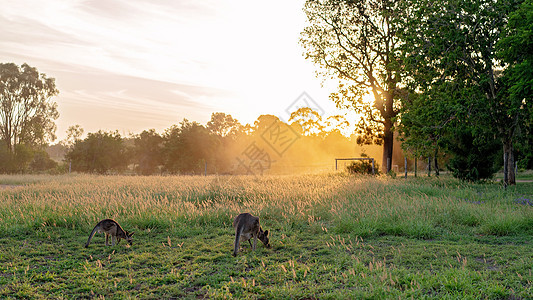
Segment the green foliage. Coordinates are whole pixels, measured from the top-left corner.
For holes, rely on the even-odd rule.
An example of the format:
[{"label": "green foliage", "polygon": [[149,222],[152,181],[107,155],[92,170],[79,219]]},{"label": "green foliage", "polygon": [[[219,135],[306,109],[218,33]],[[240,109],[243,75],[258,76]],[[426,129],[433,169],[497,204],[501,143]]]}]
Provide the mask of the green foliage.
[{"label": "green foliage", "polygon": [[429,93],[419,94],[413,94],[402,102],[402,108],[397,129],[400,134],[399,138],[402,142],[402,148],[415,157],[424,156],[431,156],[440,148],[442,139],[450,132],[450,125],[455,124],[460,120],[462,122],[466,120],[467,115],[464,108],[459,101],[455,100],[457,96],[451,93],[455,88],[452,84],[444,84],[440,86],[434,86]]},{"label": "green foliage", "polygon": [[8,151],[7,147],[3,147],[4,142],[0,140],[0,173],[10,173],[8,174],[17,173],[40,172],[48,171],[57,167],[57,163],[51,159],[47,153],[43,150],[34,149],[24,144],[15,145],[15,153]]},{"label": "green foliage", "polygon": [[50,99],[58,93],[54,78],[49,78],[44,74],[26,64],[22,64],[20,67],[13,63],[0,63],[0,148],[0,156],[2,160],[0,164],[0,172],[6,173],[23,172],[28,171],[28,166],[32,160],[35,151],[39,152],[48,140],[55,140],[55,127],[54,120],[58,118],[57,104]]},{"label": "green foliage", "polygon": [[58,94],[55,84],[55,78],[49,78],[44,74],[38,72],[36,68],[31,67],[27,64],[23,64],[19,67],[13,63],[0,63],[0,139],[3,140],[10,151],[14,152],[14,146],[21,144],[34,145],[44,145],[48,139],[54,139],[55,125],[52,120],[58,119],[57,104],[49,99]]},{"label": "green foliage", "polygon": [[515,148],[516,154],[516,158],[518,169],[523,170],[533,170],[533,150],[531,145],[533,145],[533,122],[526,122],[520,129],[520,133],[518,136],[518,140]]},{"label": "green foliage", "polygon": [[122,138],[118,132],[107,132],[99,131],[95,133],[89,133],[84,140],[76,140],[75,143],[66,155],[66,159],[72,163],[72,170],[75,171],[104,174],[111,171],[119,172],[125,169],[129,162],[126,153],[126,149]]},{"label": "green foliage", "polygon": [[517,136],[518,142],[516,145],[516,153],[518,164],[521,168],[533,168],[532,134],[533,114],[533,1],[529,0],[524,0],[516,10],[509,15],[509,21],[502,34],[502,38],[497,43],[497,51],[498,57],[508,64],[504,72],[504,77],[508,91],[508,96],[512,103],[503,113],[514,115],[525,121],[520,126]]},{"label": "green foliage", "polygon": [[[346,166],[346,168],[349,173],[357,174],[374,175],[378,175],[379,173],[379,165],[375,162],[373,168],[372,163],[370,160],[361,160],[359,161],[355,161],[350,164],[351,165]],[[366,154],[362,153],[360,157],[368,157]]]},{"label": "green foliage", "polygon": [[498,57],[502,59],[509,64],[504,73],[509,79],[511,86],[509,87],[510,97],[521,102],[525,100],[525,105],[531,110],[533,95],[533,0],[525,0],[520,5],[517,10],[509,14],[509,21],[502,35],[502,39],[498,41],[497,47],[498,51]]},{"label": "green foliage", "polygon": [[152,130],[144,131],[138,135],[134,139],[134,161],[138,164],[137,169],[138,172],[143,175],[150,175],[155,173],[159,168],[162,164],[163,160],[162,155],[162,149],[163,139],[160,135],[156,133],[154,129],[150,129]]},{"label": "green foliage", "polygon": [[50,158],[47,152],[46,152],[42,150],[34,153],[32,162],[30,163],[29,167],[31,172],[42,172],[57,168],[58,164],[58,163]]},{"label": "green foliage", "polygon": [[177,126],[175,125],[165,131],[162,151],[164,159],[163,164],[165,170],[171,173],[202,173],[204,170],[204,164],[210,159],[212,152],[215,150],[214,145],[215,141],[206,128],[197,122],[191,122],[185,119]]},{"label": "green foliage", "polygon": [[448,137],[443,143],[446,147],[449,153],[453,153],[453,157],[449,161],[447,166],[452,172],[455,177],[463,180],[472,181],[478,181],[492,178],[494,173],[500,168],[495,163],[500,152],[499,141],[495,140],[490,133],[474,132],[462,129],[456,129],[454,135]]},{"label": "green foliage", "polygon": [[[408,13],[399,22],[406,30],[401,32],[401,37],[405,42],[402,46],[403,58],[409,88],[419,94],[412,100],[406,101],[403,110],[400,129],[408,146],[417,151],[429,146],[438,147],[442,138],[446,136],[448,142],[452,140],[454,135],[461,135],[465,132],[489,132],[496,134],[506,153],[504,164],[509,171],[505,178],[506,184],[513,183],[514,174],[513,147],[518,144],[516,138],[520,127],[525,124],[523,98],[514,99],[513,92],[514,80],[507,75],[514,67],[505,68],[503,77],[501,70],[503,66],[496,55],[498,49],[497,42],[505,33],[508,17],[522,1],[492,1],[488,0],[464,1],[422,1],[415,0],[401,2]],[[473,161],[478,160],[467,156],[480,151],[474,148],[471,154],[461,150],[459,145],[447,146],[448,151],[458,150],[454,155],[461,163],[451,163],[452,167],[458,170],[460,164],[471,164],[470,171],[453,173],[470,180],[480,177],[486,177]],[[491,138],[485,146],[479,143],[473,146],[490,149]]]}]

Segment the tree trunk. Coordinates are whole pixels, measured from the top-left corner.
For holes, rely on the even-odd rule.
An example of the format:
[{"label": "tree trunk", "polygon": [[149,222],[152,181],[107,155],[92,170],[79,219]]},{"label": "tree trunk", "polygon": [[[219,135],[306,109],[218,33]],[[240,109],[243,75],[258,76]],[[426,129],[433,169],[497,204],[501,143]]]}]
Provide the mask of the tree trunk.
[{"label": "tree trunk", "polygon": [[504,187],[507,187],[509,181],[508,180],[508,154],[506,145],[504,142],[503,157],[503,181]]},{"label": "tree trunk", "polygon": [[438,164],[438,158],[437,160],[438,154],[438,147],[435,148],[434,158],[435,174],[438,177],[440,174],[440,172]]},{"label": "tree trunk", "polygon": [[513,185],[517,184],[516,183],[515,172],[515,164],[513,150],[513,146],[511,141],[507,141],[503,143],[504,161],[504,186]]},{"label": "tree trunk", "polygon": [[407,157],[404,157],[404,167],[405,177],[407,180],[408,172]]},{"label": "tree trunk", "polygon": [[427,166],[428,172],[428,177],[430,177],[431,171],[431,157],[428,157],[428,168]]},{"label": "tree trunk", "polygon": [[386,174],[387,173],[391,170],[392,160],[393,145],[394,137],[392,130],[392,122],[391,120],[386,118],[385,121],[384,127],[383,150],[382,172]]},{"label": "tree trunk", "polygon": [[514,158],[513,151],[512,142],[508,141],[504,143],[503,147],[504,157],[504,185],[506,186],[516,184],[515,180],[514,165]]},{"label": "tree trunk", "polygon": [[415,157],[414,162],[414,176],[416,179],[417,175],[417,157]]}]

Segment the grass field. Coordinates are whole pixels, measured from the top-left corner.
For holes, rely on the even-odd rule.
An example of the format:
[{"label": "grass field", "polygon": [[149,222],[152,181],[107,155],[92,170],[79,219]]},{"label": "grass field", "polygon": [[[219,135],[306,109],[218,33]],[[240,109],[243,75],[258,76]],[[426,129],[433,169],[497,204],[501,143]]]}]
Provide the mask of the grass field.
[{"label": "grass field", "polygon": [[[130,298],[181,298],[314,299],[363,298],[529,299],[533,296],[533,183],[520,183],[505,190],[498,184],[466,184],[451,178],[435,178],[401,179],[356,177],[339,174],[324,175],[253,177],[141,177],[77,175],[67,176],[0,176],[0,298],[50,299],[95,298],[117,299]],[[249,212],[260,217],[263,228],[270,230],[272,249],[267,249],[260,243],[255,253],[246,245],[236,258],[231,255],[234,236],[231,219],[241,212]],[[83,248],[89,233],[97,222],[105,218],[114,218],[127,230],[135,232],[133,247],[123,242],[115,247],[104,247],[104,235],[96,235],[88,249]]]}]

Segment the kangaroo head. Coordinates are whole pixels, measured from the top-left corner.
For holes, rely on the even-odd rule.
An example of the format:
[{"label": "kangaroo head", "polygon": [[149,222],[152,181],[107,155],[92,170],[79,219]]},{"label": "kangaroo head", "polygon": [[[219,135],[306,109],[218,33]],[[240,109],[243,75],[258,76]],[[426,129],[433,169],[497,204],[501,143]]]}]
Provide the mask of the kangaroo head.
[{"label": "kangaroo head", "polygon": [[132,237],[134,234],[134,232],[128,233],[126,230],[125,234],[126,232],[126,238],[125,238],[127,242],[128,242],[131,247],[132,243]]},{"label": "kangaroo head", "polygon": [[257,237],[267,248],[271,248],[271,246],[269,242],[268,234],[269,234],[268,230],[264,231],[263,231],[261,227],[260,229]]}]

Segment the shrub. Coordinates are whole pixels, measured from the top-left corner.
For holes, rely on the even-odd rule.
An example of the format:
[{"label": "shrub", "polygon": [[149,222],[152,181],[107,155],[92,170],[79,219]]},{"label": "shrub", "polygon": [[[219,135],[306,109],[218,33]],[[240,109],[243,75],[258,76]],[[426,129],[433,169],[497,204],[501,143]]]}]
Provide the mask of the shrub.
[{"label": "shrub", "polygon": [[[349,173],[358,174],[373,174],[372,171],[372,165],[371,161],[367,160],[362,160],[364,161],[355,161],[350,164],[346,168]],[[376,163],[374,167],[374,174],[378,174],[379,167],[377,163]]]}]

